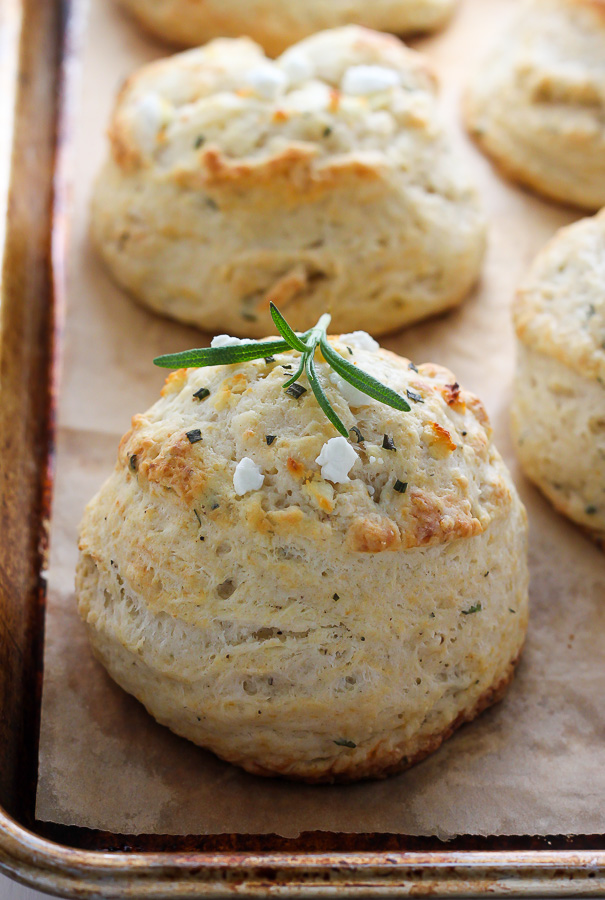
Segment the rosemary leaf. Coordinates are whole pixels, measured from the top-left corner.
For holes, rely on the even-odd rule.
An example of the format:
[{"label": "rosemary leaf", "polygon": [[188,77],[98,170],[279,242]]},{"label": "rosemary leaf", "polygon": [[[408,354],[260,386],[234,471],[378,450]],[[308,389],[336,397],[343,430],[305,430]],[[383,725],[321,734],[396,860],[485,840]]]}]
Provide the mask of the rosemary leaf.
[{"label": "rosemary leaf", "polygon": [[330,404],[322,388],[316,373],[315,364],[313,356],[308,356],[306,359],[305,371],[310,385],[317,401],[319,405],[327,417],[341,435],[348,439],[348,431]]},{"label": "rosemary leaf", "polygon": [[308,348],[306,344],[298,337],[274,304],[270,303],[270,312],[274,323],[279,332],[290,347],[304,354]]},{"label": "rosemary leaf", "polygon": [[283,341],[261,341],[222,347],[193,349],[179,353],[163,355],[154,359],[154,364],[161,367],[174,369],[224,365],[234,364],[264,357],[290,349],[288,342]]},{"label": "rosemary leaf", "polygon": [[410,411],[411,407],[406,400],[393,390],[380,382],[372,376],[342,357],[331,347],[324,334],[320,341],[321,352],[327,363],[344,379],[360,391],[386,405],[402,411]]}]

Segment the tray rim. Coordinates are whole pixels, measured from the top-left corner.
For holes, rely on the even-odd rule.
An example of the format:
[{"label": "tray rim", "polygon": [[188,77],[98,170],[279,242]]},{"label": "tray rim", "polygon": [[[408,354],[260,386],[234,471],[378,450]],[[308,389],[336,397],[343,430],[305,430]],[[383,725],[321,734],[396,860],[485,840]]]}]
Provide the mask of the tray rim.
[{"label": "tray rim", "polygon": [[[320,851],[272,851],[114,852],[80,849],[48,839],[21,824],[0,806],[0,872],[32,887],[64,897],[95,897],[149,900],[162,898],[221,897],[235,893],[248,897],[277,893],[282,897],[326,896],[337,891],[342,896],[392,897],[410,893],[438,896],[508,894],[515,896],[605,896],[605,850],[474,850],[448,849],[426,850]],[[38,473],[43,493],[40,515],[29,524],[41,536],[39,577],[43,574],[45,546],[44,536],[52,473],[53,401],[58,389],[60,345],[64,302],[66,211],[69,195],[69,140],[72,132],[79,37],[86,0],[44,0],[51,4],[61,27],[44,39],[56,42],[49,56],[40,57],[38,76],[52,78],[57,95],[57,109],[53,132],[54,166],[48,177],[53,190],[48,239],[50,267],[47,276],[52,306],[46,391],[48,395],[45,470]],[[36,0],[20,0],[22,30],[35,13]],[[13,223],[10,204],[7,215],[7,235]],[[19,62],[21,72],[25,49],[21,43]]]}]

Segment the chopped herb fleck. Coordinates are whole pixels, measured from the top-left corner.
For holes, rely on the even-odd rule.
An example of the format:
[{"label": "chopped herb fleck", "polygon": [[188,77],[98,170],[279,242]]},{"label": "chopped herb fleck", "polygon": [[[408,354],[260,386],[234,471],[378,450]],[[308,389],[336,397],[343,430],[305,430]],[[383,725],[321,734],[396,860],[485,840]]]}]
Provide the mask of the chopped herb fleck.
[{"label": "chopped herb fleck", "polygon": [[211,505],[211,510],[213,510],[213,511],[219,508],[219,503],[216,502]]},{"label": "chopped herb fleck", "polygon": [[194,512],[200,527],[201,527],[202,523],[201,518],[198,511],[194,507]]},{"label": "chopped herb fleck", "polygon": [[358,427],[356,426],[355,426],[350,429],[355,435],[357,439],[358,444],[365,441],[365,438]]},{"label": "chopped herb fleck", "polygon": [[240,314],[241,318],[247,321],[253,322],[257,321],[258,317],[257,315],[249,311],[241,311]]},{"label": "chopped herb fleck", "polygon": [[332,127],[328,126],[326,126],[323,132],[323,136],[324,138],[329,137],[332,133]]},{"label": "chopped herb fleck", "polygon": [[208,207],[214,210],[218,210],[218,204],[215,202],[213,198],[209,197],[207,197],[205,202]]},{"label": "chopped herb fleck", "polygon": [[340,598],[338,593],[334,593],[333,597],[334,598],[332,599],[336,601],[340,599]]},{"label": "chopped herb fleck", "polygon": [[386,434],[384,434],[383,439],[382,448],[388,450],[393,451],[397,449],[394,443],[393,438]]},{"label": "chopped herb fleck", "polygon": [[265,357],[264,360],[265,364],[269,365],[271,363],[275,362],[275,357],[271,356],[267,356],[269,357]]},{"label": "chopped herb fleck", "polygon": [[200,538],[199,538],[201,542],[205,541],[205,536],[200,536]]},{"label": "chopped herb fleck", "polygon": [[425,402],[423,397],[418,393],[409,389],[406,390],[407,397],[415,402],[421,403]]},{"label": "chopped herb fleck", "polygon": [[478,603],[472,606],[467,610],[463,610],[462,613],[464,615],[468,615],[476,613],[482,610],[482,605],[480,601]]},{"label": "chopped herb fleck", "polygon": [[359,639],[363,642],[365,642],[365,637],[363,636]]},{"label": "chopped herb fleck", "polygon": [[461,432],[462,436],[467,436],[467,431],[465,430]]},{"label": "chopped herb fleck", "polygon": [[516,610],[511,608],[509,608],[509,612],[513,614],[516,614]]},{"label": "chopped herb fleck", "polygon": [[293,398],[298,399],[305,393],[306,393],[307,389],[298,383],[294,383],[286,389],[286,393],[293,397]]},{"label": "chopped herb fleck", "polygon": [[210,392],[208,388],[203,387],[194,392],[193,397],[199,400],[203,400],[210,396]]},{"label": "chopped herb fleck", "polygon": [[355,749],[357,745],[352,741],[345,739],[337,739],[333,741],[336,745],[346,747],[351,749]]},{"label": "chopped herb fleck", "polygon": [[484,577],[488,577],[489,573],[490,570],[488,570],[484,573]]},{"label": "chopped herb fleck", "polygon": [[137,456],[136,454],[132,454],[129,458],[129,464],[130,468],[132,471],[136,471],[137,467]]},{"label": "chopped herb fleck", "polygon": [[202,440],[201,429],[193,429],[187,432],[186,431],[186,436],[191,444],[193,444]]},{"label": "chopped herb fleck", "polygon": [[200,135],[196,137],[194,144],[194,149],[198,149],[204,144],[206,139],[204,135]]},{"label": "chopped herb fleck", "polygon": [[404,494],[406,491],[408,486],[408,482],[403,482],[397,478],[394,485],[394,490],[399,493]]},{"label": "chopped herb fleck", "polygon": [[418,373],[419,370],[418,369],[414,363],[410,362],[408,366],[409,369],[417,373]]},{"label": "chopped herb fleck", "polygon": [[591,505],[586,506],[585,511],[586,515],[593,515],[597,513],[597,508],[596,506],[591,504]]},{"label": "chopped herb fleck", "polygon": [[265,438],[266,442],[268,446],[271,446],[274,441],[275,441],[277,436],[275,435],[266,435]]},{"label": "chopped herb fleck", "polygon": [[290,370],[292,369],[292,365],[290,364],[281,364],[282,368],[286,370]]},{"label": "chopped herb fleck", "polygon": [[347,344],[347,349],[350,355],[353,355],[353,350]]},{"label": "chopped herb fleck", "polygon": [[435,618],[435,613],[433,612],[432,611],[429,615],[430,618]]}]

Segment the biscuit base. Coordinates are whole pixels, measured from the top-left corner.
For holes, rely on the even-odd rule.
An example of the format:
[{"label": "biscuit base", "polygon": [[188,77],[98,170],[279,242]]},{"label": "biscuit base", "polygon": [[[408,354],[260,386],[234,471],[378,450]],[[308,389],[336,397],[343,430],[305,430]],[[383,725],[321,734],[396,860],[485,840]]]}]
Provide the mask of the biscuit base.
[{"label": "biscuit base", "polygon": [[[502,700],[513,678],[521,653],[519,653],[508,665],[505,671],[471,706],[461,711],[453,721],[442,731],[425,737],[409,752],[410,741],[405,745],[382,752],[378,745],[365,759],[353,764],[347,771],[334,772],[330,767],[322,768],[322,761],[317,761],[317,768],[322,770],[316,775],[299,774],[295,771],[283,772],[263,767],[253,762],[239,760],[235,763],[250,773],[258,776],[282,778],[311,784],[332,783],[344,783],[362,780],[380,780],[405,771],[423,760],[435,751],[463,725],[470,722],[487,709]],[[342,759],[338,758],[336,762],[342,767]]]}]

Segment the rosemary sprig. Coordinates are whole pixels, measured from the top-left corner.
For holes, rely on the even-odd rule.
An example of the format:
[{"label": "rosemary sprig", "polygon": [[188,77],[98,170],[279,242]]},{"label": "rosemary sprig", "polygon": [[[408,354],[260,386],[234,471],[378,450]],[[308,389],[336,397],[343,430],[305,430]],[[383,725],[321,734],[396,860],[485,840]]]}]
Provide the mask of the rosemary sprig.
[{"label": "rosemary sprig", "polygon": [[235,364],[269,356],[290,349],[300,353],[301,357],[299,368],[282,386],[287,390],[304,374],[320,407],[332,424],[344,437],[348,437],[348,430],[331,405],[320,382],[315,363],[315,353],[317,348],[327,364],[344,380],[373,399],[398,410],[409,411],[411,407],[402,396],[341,356],[331,347],[327,339],[327,332],[331,319],[330,315],[324,313],[313,328],[302,334],[296,334],[272,302],[270,308],[272,319],[283,340],[265,341],[252,341],[231,346],[197,349],[161,356],[154,359],[154,364],[164,368],[199,367]]}]

